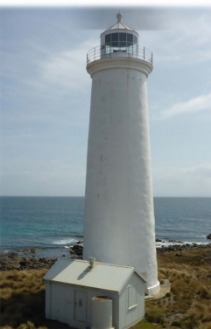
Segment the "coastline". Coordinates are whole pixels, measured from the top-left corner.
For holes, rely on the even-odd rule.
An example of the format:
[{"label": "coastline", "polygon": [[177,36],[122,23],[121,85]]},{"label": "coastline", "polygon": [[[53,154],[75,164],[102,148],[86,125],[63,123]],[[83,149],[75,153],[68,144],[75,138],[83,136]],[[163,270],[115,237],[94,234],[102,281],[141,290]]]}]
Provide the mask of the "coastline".
[{"label": "coastline", "polygon": [[[211,307],[210,303],[211,297],[210,275],[211,271],[211,244],[201,245],[196,244],[188,245],[178,243],[169,247],[157,248],[158,272],[158,277],[161,284],[167,279],[171,284],[171,290],[162,299],[150,300],[146,300],[145,309],[145,319],[132,328],[135,329],[143,329],[147,327],[151,329],[172,328],[180,327],[186,329],[191,328],[206,329],[210,328],[211,314]],[[45,286],[43,280],[44,275],[57,259],[37,258],[34,255],[22,257],[16,253],[0,254],[0,262],[4,259],[6,263],[6,267],[1,270],[2,296],[1,301],[2,312],[1,315],[1,321],[2,328],[17,328],[22,329],[26,328],[37,329],[56,329],[60,328],[69,329],[68,325],[62,324],[54,320],[47,320],[45,317]],[[74,253],[82,249],[79,245],[72,249],[72,257],[79,257]]]},{"label": "coastline", "polygon": [[[82,259],[83,250],[83,246],[82,241],[78,241],[75,245],[67,248],[62,248],[57,256],[49,257],[40,257],[40,253],[32,252],[34,253],[20,251],[16,251],[4,252],[4,250],[1,250],[0,255],[0,271],[17,270],[19,271],[24,270],[29,270],[36,269],[34,270],[46,269],[50,269],[55,262],[56,262],[58,258],[75,259]],[[195,250],[200,249],[211,249],[211,243],[201,244],[203,243],[185,243],[178,241],[169,241],[167,245],[163,244],[163,240],[159,240],[159,242],[156,242],[156,246],[157,254],[167,253],[172,252],[177,252],[176,256],[181,256],[183,251]]]}]

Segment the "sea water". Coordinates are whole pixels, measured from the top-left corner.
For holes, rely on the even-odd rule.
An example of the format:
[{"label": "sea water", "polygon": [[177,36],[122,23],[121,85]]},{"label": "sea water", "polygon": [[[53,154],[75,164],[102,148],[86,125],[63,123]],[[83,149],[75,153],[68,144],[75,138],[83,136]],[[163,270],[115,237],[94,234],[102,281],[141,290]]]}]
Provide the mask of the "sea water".
[{"label": "sea water", "polygon": [[[84,199],[84,197],[0,197],[0,249],[5,252],[12,251],[21,251],[24,249],[37,248],[37,256],[43,256],[56,257],[62,254],[67,254],[68,248],[79,240],[83,240]],[[211,233],[211,198],[166,198],[158,197],[154,199],[155,220],[156,226],[156,238],[165,240],[164,244],[172,240],[181,241],[185,243],[209,243],[205,236]]]}]

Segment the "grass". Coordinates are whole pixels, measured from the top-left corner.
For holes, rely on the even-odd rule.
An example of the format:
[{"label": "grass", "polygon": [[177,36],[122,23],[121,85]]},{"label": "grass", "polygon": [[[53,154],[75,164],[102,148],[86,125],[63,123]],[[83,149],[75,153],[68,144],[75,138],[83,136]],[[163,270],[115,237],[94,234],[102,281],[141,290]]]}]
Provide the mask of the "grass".
[{"label": "grass", "polygon": [[165,253],[158,255],[159,279],[161,281],[166,278],[171,282],[171,291],[168,295],[173,302],[166,303],[161,300],[146,301],[146,320],[151,323],[155,323],[161,326],[161,328],[203,329],[211,329],[211,249],[195,249],[197,250],[183,251],[178,258],[178,254],[175,252]]},{"label": "grass", "polygon": [[[183,251],[178,258],[178,253],[174,252],[158,254],[159,278],[160,282],[167,278],[171,283],[171,292],[166,295],[166,298],[159,300],[151,300],[146,302],[146,310],[145,319],[133,327],[133,329],[154,329],[169,328],[176,329],[180,328],[185,329],[211,329],[211,248],[186,251]],[[42,278],[48,270],[37,270],[17,271],[10,271],[0,272],[0,303],[1,307],[0,312],[1,316],[0,325],[0,329],[42,329],[67,328],[69,326],[55,325],[55,321],[45,320],[44,310],[45,300],[45,290]]]},{"label": "grass", "polygon": [[1,328],[9,329],[13,328],[24,329],[35,329],[35,327],[40,329],[43,327],[39,325],[44,317],[45,293],[44,282],[43,284],[42,279],[47,270],[38,270],[18,271],[14,270],[10,271],[1,272],[0,281],[0,297],[1,295],[0,304],[0,312],[1,316],[0,323],[2,327]]},{"label": "grass", "polygon": [[151,323],[146,320],[143,320],[137,324],[131,328],[134,329],[160,329],[163,328],[159,326],[159,325]]}]

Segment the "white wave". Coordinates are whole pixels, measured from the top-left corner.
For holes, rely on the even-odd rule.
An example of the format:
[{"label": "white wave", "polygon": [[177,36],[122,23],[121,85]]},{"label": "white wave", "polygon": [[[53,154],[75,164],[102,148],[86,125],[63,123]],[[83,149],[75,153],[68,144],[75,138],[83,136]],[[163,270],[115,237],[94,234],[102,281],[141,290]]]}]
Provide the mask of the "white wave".
[{"label": "white wave", "polygon": [[7,254],[12,250],[2,250],[0,254]]},{"label": "white wave", "polygon": [[70,238],[63,238],[65,239],[56,240],[52,242],[52,244],[57,245],[67,245],[76,243],[78,240]]},{"label": "white wave", "polygon": [[161,241],[163,242],[156,242],[156,246],[157,248],[161,248],[163,246],[165,247],[177,245],[187,245],[185,244],[192,245],[194,244],[199,245],[205,245],[210,243],[208,242],[197,242],[191,241],[193,242],[188,241],[180,242],[177,241],[173,242],[165,241]]}]

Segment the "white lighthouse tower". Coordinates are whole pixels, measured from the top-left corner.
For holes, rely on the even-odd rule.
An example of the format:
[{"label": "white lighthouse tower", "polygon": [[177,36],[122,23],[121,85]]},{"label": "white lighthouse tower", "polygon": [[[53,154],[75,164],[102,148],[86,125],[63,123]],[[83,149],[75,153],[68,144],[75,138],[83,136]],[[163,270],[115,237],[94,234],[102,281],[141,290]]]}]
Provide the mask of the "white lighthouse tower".
[{"label": "white lighthouse tower", "polygon": [[141,273],[145,273],[147,277],[149,294],[154,295],[159,291],[160,285],[157,276],[157,267],[153,197],[152,187],[148,115],[147,86],[146,81],[153,68],[153,60],[152,53],[145,48],[139,48],[138,33],[122,23],[122,16],[119,12],[116,24],[101,34],[101,45],[89,51],[87,57],[87,70],[92,79],[91,107],[88,148],[85,205],[84,238],[84,253],[83,258],[87,260],[90,256],[95,257],[96,261],[133,266]]}]

